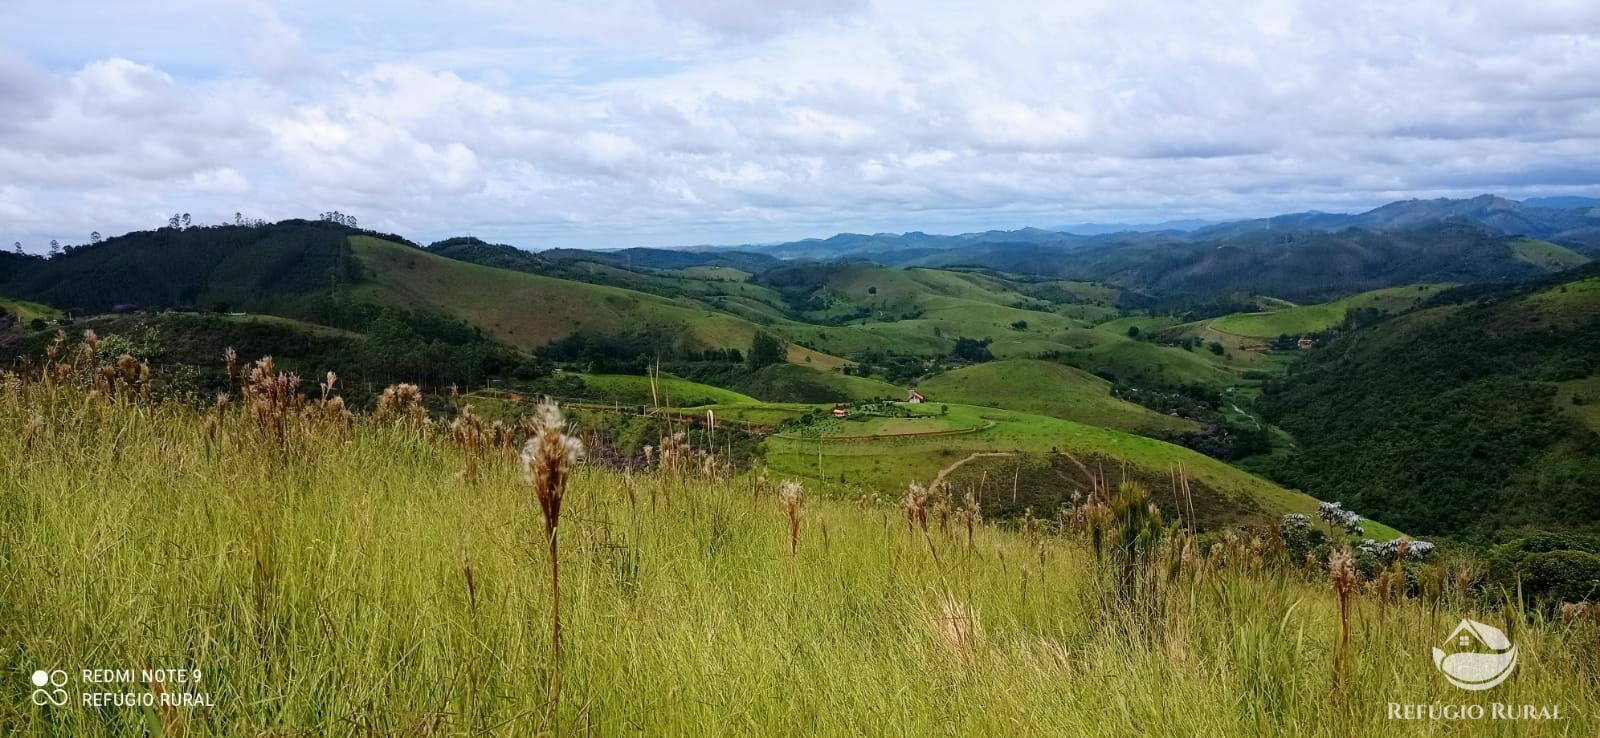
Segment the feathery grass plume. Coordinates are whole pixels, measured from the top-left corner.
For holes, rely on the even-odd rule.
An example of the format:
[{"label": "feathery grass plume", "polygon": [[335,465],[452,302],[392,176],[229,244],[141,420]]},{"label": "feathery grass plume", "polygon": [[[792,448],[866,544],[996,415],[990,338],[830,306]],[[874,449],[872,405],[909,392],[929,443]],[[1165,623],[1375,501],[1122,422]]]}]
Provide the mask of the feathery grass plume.
[{"label": "feathery grass plume", "polygon": [[949,521],[952,514],[952,507],[949,500],[945,496],[941,495],[936,497],[932,505],[933,511],[938,522],[940,533],[947,536],[949,533]]},{"label": "feathery grass plume", "polygon": [[237,369],[238,356],[236,351],[231,345],[224,350],[224,360],[226,365],[230,383],[231,383]]},{"label": "feathery grass plume", "polygon": [[463,479],[469,483],[476,483],[479,478],[478,456],[480,451],[490,445],[487,431],[471,405],[463,405],[458,414],[451,422],[449,426],[451,436],[455,443],[463,449],[466,459],[466,466],[463,473]]},{"label": "feathery grass plume", "polygon": [[1348,551],[1340,549],[1331,552],[1329,558],[1329,574],[1338,599],[1340,622],[1340,640],[1335,670],[1342,672],[1347,662],[1349,633],[1349,609],[1350,599],[1360,582],[1360,578],[1355,568],[1353,558]]},{"label": "feathery grass plume", "polygon": [[64,329],[57,329],[52,341],[46,348],[47,364],[54,364],[58,359],[61,351],[67,340],[67,335]]},{"label": "feathery grass plume", "polygon": [[779,487],[779,501],[783,508],[788,519],[791,549],[791,555],[796,554],[800,524],[800,512],[804,502],[804,488],[797,482],[790,480],[785,480]]},{"label": "feathery grass plume", "polygon": [[582,441],[566,433],[568,429],[557,403],[547,400],[538,406],[534,417],[535,433],[525,444],[520,456],[524,478],[534,489],[544,521],[549,554],[551,579],[552,677],[552,695],[558,700],[560,691],[560,665],[561,643],[557,535],[562,503],[570,476],[583,454]]},{"label": "feathery grass plume", "polygon": [[386,387],[380,395],[373,417],[378,423],[403,423],[418,427],[424,425],[427,418],[426,410],[422,402],[422,394],[417,385],[402,383]]},{"label": "feathery grass plume", "polygon": [[332,371],[328,371],[323,381],[319,385],[321,392],[320,400],[324,403],[328,402],[330,393],[334,390],[338,379],[336,374]]},{"label": "feathery grass plume", "polygon": [[268,355],[258,360],[247,369],[248,381],[241,383],[242,401],[252,416],[258,428],[270,434],[280,448],[286,448],[288,443],[287,424],[290,416],[300,402],[298,390],[301,381],[298,375],[284,373],[277,370],[272,358]]},{"label": "feathery grass plume", "polygon": [[917,483],[913,482],[909,486],[905,495],[902,499],[902,507],[906,515],[908,533],[914,533],[919,527],[923,532],[927,532],[927,505],[930,494],[928,489]]}]

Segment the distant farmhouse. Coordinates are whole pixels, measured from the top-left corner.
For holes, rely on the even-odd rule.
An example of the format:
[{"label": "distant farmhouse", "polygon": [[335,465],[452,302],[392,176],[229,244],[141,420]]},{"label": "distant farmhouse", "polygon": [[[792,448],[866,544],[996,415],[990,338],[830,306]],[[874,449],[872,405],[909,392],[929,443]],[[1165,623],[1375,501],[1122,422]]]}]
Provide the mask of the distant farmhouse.
[{"label": "distant farmhouse", "polygon": [[1302,336],[1297,343],[1299,350],[1309,350],[1314,347],[1314,342],[1311,338]]},{"label": "distant farmhouse", "polygon": [[914,404],[920,404],[925,402],[925,396],[915,389],[909,390],[906,402]]}]

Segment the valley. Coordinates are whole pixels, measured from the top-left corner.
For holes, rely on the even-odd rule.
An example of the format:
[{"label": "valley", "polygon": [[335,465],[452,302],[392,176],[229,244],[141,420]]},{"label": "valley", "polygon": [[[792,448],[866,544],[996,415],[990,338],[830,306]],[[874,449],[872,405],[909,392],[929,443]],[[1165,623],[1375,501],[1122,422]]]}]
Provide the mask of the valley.
[{"label": "valley", "polygon": [[[136,232],[48,260],[8,262],[0,284],[12,322],[9,355],[38,354],[58,328],[93,329],[136,357],[183,370],[172,390],[201,396],[219,390],[213,359],[229,348],[274,358],[306,376],[331,370],[353,382],[351,401],[370,404],[387,382],[413,381],[439,397],[458,391],[508,422],[531,401],[545,395],[601,411],[727,424],[750,436],[749,463],[852,496],[885,498],[973,453],[952,482],[998,495],[1008,475],[1016,502],[1001,514],[1047,513],[1108,479],[1140,479],[1165,505],[1176,504],[1178,470],[1202,493],[1207,527],[1265,523],[1288,512],[1314,512],[1316,497],[1341,500],[1422,533],[1472,535],[1473,529],[1429,523],[1391,496],[1362,495],[1318,459],[1346,458],[1365,433],[1301,420],[1334,408],[1310,395],[1315,370],[1349,346],[1385,345],[1380,354],[1415,354],[1377,337],[1432,322],[1488,292],[1451,281],[1378,285],[1335,267],[1346,258],[1327,238],[1411,248],[1413,266],[1448,253],[1454,264],[1431,272],[1402,269],[1384,279],[1463,275],[1460,258],[1501,260],[1469,269],[1537,269],[1562,286],[1522,298],[1541,317],[1590,315],[1589,281],[1563,276],[1584,271],[1589,244],[1544,227],[1510,238],[1484,228],[1463,236],[1464,218],[1505,212],[1495,200],[1415,204],[1356,219],[1372,231],[1337,231],[1331,220],[1278,220],[1180,233],[1072,235],[1041,230],[913,239],[910,253],[959,246],[968,266],[907,265],[895,238],[829,239],[801,248],[528,252],[471,238],[448,239],[424,248],[395,235],[363,232],[325,221]],[[1589,425],[1593,351],[1582,350],[1545,381],[1538,407],[1559,411],[1542,423]],[[1226,238],[1243,259],[1282,263],[1266,233],[1295,246],[1296,266],[1228,267],[1256,290],[1230,291],[1180,255]],[[1010,248],[1031,250],[1034,266],[1106,281],[1007,270]],[[1573,430],[1544,436],[1520,453],[1573,454],[1538,444],[1585,437]],[[1568,505],[1568,522],[1600,523],[1600,511]],[[1525,215],[1572,226],[1551,208],[1530,208]],[[1142,260],[1137,269],[1104,268],[1129,257]],[[1276,289],[1292,274],[1304,275],[1295,289]],[[1582,480],[1592,467],[1565,465]],[[620,452],[642,454],[637,438]]]}]

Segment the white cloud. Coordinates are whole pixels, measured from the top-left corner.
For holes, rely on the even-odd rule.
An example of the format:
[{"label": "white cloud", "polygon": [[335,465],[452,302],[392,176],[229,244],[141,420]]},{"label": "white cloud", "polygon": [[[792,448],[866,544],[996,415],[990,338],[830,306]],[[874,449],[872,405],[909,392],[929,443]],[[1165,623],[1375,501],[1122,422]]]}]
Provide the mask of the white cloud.
[{"label": "white cloud", "polygon": [[77,3],[23,0],[12,25],[1,30],[0,106],[0,223],[26,242],[154,224],[174,209],[285,218],[337,207],[375,226],[426,238],[470,231],[536,246],[767,240],[853,230],[963,230],[1084,220],[1263,214],[1303,208],[1359,208],[1397,197],[1600,190],[1600,14],[1592,3],[1412,3],[1240,0],[1228,4],[998,1],[984,6],[893,0],[771,0],[742,4],[686,0],[631,0],[602,7],[472,0],[443,15],[423,3],[250,2],[220,8],[179,0],[94,12],[78,6],[75,26],[58,23]]}]

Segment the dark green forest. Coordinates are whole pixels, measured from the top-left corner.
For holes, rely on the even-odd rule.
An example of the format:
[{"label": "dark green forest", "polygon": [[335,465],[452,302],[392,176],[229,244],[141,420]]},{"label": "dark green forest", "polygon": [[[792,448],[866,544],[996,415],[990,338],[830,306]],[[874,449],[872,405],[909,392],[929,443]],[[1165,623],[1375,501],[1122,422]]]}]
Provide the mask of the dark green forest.
[{"label": "dark green forest", "polygon": [[[1525,285],[1464,288],[1443,293],[1416,311],[1340,337],[1294,366],[1285,379],[1267,385],[1264,404],[1272,420],[1294,435],[1299,450],[1270,471],[1283,482],[1417,534],[1479,535],[1506,527],[1593,528],[1600,525],[1600,436],[1557,407],[1555,383],[1600,373],[1600,321],[1593,291],[1582,290],[1574,283],[1600,274],[1593,266]],[[1527,299],[1538,292],[1552,298],[1541,302]]]}]

